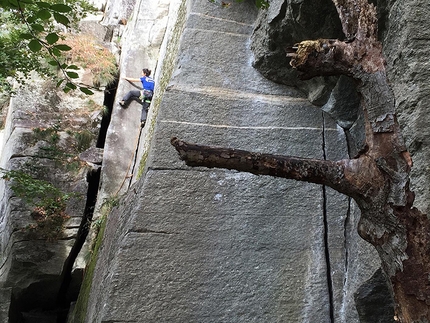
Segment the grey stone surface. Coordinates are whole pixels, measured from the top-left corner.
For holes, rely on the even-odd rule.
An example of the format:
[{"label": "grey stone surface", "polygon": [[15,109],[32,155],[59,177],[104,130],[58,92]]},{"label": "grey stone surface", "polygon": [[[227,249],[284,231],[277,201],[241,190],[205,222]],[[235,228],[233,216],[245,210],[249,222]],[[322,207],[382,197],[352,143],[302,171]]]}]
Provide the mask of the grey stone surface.
[{"label": "grey stone surface", "polygon": [[430,45],[430,32],[427,26],[430,12],[430,2],[423,0],[410,0],[408,1],[388,1],[385,10],[389,16],[383,36],[384,52],[387,58],[387,65],[388,75],[392,85],[396,99],[396,110],[407,147],[411,153],[414,164],[411,173],[411,185],[416,194],[416,206],[425,213],[429,214],[430,208],[429,204],[430,193],[428,189],[430,177],[428,162],[430,157],[429,124],[430,89],[428,82],[430,75],[430,64],[428,58],[428,52]]},{"label": "grey stone surface", "polygon": [[[332,288],[331,297],[334,322],[362,322],[357,312],[354,294],[360,286],[366,282],[380,266],[380,262],[376,250],[359,236],[357,232],[357,225],[360,218],[360,212],[358,207],[352,199],[335,191],[326,186],[323,191],[325,204],[326,234],[325,250],[330,270],[327,279]],[[340,126],[336,126],[336,122],[328,115],[324,113],[324,119],[325,129],[337,129],[337,131],[326,131],[324,138],[326,158],[330,160],[339,160],[347,157],[347,150],[344,131]]]},{"label": "grey stone surface", "polygon": [[[109,217],[88,303],[86,322],[343,322],[347,323],[372,322],[375,314],[367,299],[384,298],[384,283],[374,275],[380,265],[375,251],[357,235],[356,228],[360,215],[355,202],[330,189],[310,184],[217,169],[189,168],[179,158],[169,142],[172,135],[197,143],[287,155],[335,160],[347,157],[348,147],[352,156],[362,147],[360,115],[339,110],[335,106],[345,106],[337,95],[338,86],[329,98],[338,79],[317,79],[300,83],[285,58],[284,47],[304,39],[341,37],[331,1],[272,1],[269,10],[258,12],[251,1],[232,3],[228,10],[208,1],[187,1],[184,13],[179,8],[181,1],[130,1],[108,2],[103,22],[120,38],[122,75],[138,77],[143,66],[153,69],[158,86],[148,125],[140,133],[139,124],[140,107],[136,103],[124,110],[115,105],[105,149],[99,204],[108,198],[127,191]],[[428,210],[427,133],[428,80],[427,55],[429,35],[426,25],[430,7],[425,0],[379,1],[380,31],[388,63],[387,67],[396,97],[399,118],[415,163],[412,174],[418,205],[423,210]],[[2,256],[0,266],[0,321],[7,316],[12,287],[19,293],[24,285],[38,290],[47,280],[55,290],[55,280],[71,242],[47,246],[46,242],[28,243],[20,229],[28,224],[28,211],[1,180],[0,231]],[[11,113],[19,123],[6,123],[6,144],[2,150],[2,162],[13,158],[17,165],[38,149],[24,144],[31,128],[53,120],[44,115],[29,119],[24,111]],[[35,116],[43,104],[53,104],[53,109],[69,104],[74,98],[38,96],[41,102],[29,108]],[[76,233],[79,215],[68,222],[67,234],[71,237]],[[121,80],[117,99],[134,87]],[[323,106],[326,111],[347,130],[346,135],[330,116],[313,105]],[[141,179],[136,174],[141,158],[144,166]],[[26,106],[26,99],[17,97],[15,105]],[[171,47],[174,40],[180,43],[179,51]],[[86,184],[81,180],[73,186],[81,188]],[[175,20],[186,19],[185,26]],[[385,311],[379,317],[388,318]]]},{"label": "grey stone surface", "polygon": [[[327,322],[326,288],[324,268],[318,261],[322,247],[320,239],[315,239],[321,232],[321,198],[315,199],[321,192],[318,186],[218,170],[214,171],[158,170],[148,172],[144,187],[136,186],[137,196],[133,197],[133,208],[129,207],[130,198],[124,199],[124,205],[110,215],[110,221],[103,252],[109,253],[110,257],[102,257],[97,272],[103,278],[103,272],[109,271],[105,286],[97,284],[99,291],[94,293],[100,298],[94,304],[106,304],[101,313],[103,320],[120,320],[124,315],[139,322],[156,321],[256,322],[280,320],[301,320],[301,315]],[[314,213],[310,215],[306,205],[295,205],[292,211],[291,201],[307,198],[314,201]],[[115,252],[109,244],[111,233],[114,237]],[[123,230],[121,236],[113,231],[112,225]],[[101,321],[90,316],[87,321]],[[305,195],[297,186],[304,186]]]},{"label": "grey stone surface", "polygon": [[9,318],[9,310],[11,299],[11,295],[12,289],[10,288],[0,288],[0,321],[3,322],[8,322]]},{"label": "grey stone surface", "polygon": [[[178,157],[170,142],[172,135],[196,143],[302,157],[338,159],[348,156],[344,132],[328,115],[309,103],[299,90],[266,80],[251,64],[250,36],[257,13],[252,3],[235,3],[230,11],[205,1],[191,1],[188,5],[187,17],[173,74],[161,98],[143,177],[134,184],[109,216],[103,242],[92,283],[86,322],[121,321],[125,319],[141,322],[330,322],[330,310],[340,322],[359,322],[352,295],[360,284],[369,278],[378,267],[378,261],[354,231],[353,224],[359,218],[349,200],[333,191],[325,191],[321,186],[276,178],[258,176],[219,169],[189,168]],[[110,134],[112,142],[130,141],[129,130],[136,121],[122,119],[122,130]],[[360,261],[366,261],[367,270],[361,271]],[[117,159],[129,156],[117,150]],[[329,273],[328,264],[335,271]]]},{"label": "grey stone surface", "polygon": [[81,160],[86,162],[90,164],[95,164],[99,165],[102,164],[103,156],[103,149],[92,146],[93,147],[91,147],[80,154],[79,157]]},{"label": "grey stone surface", "polygon": [[[97,133],[98,129],[86,109],[89,99],[71,95],[67,96],[56,89],[54,84],[34,76],[25,87],[17,89],[17,94],[11,98],[3,133],[4,139],[1,144],[0,167],[7,170],[21,170],[35,178],[49,182],[64,192],[80,194],[79,198],[72,198],[66,208],[70,220],[65,225],[65,229],[55,241],[47,241],[47,232],[40,228],[30,229],[38,224],[32,215],[33,205],[28,205],[11,190],[11,182],[1,179],[0,185],[0,286],[2,298],[11,297],[9,301],[5,299],[0,310],[0,317],[5,318],[11,315],[11,322],[16,322],[25,311],[33,311],[33,315],[28,314],[28,322],[33,322],[35,317],[42,321],[40,309],[54,304],[61,281],[60,276],[66,259],[73,245],[79,225],[85,205],[85,197],[88,189],[86,179],[87,166],[68,168],[74,161],[71,157],[77,143],[71,134],[85,129]],[[52,145],[51,134],[45,138],[34,131],[58,127],[58,144]],[[95,102],[100,99],[100,95],[96,94],[91,98]],[[30,193],[34,193],[35,187],[28,186]],[[13,299],[13,307],[9,308],[8,303]],[[83,266],[82,262],[76,266]],[[69,157],[64,157],[69,153]]]},{"label": "grey stone surface", "polygon": [[311,102],[319,106],[324,105],[330,95],[330,91],[336,83],[336,78],[326,78],[320,77],[305,81],[299,81],[297,71],[289,65],[290,59],[286,58],[286,48],[291,47],[296,43],[305,40],[323,38],[343,38],[339,19],[332,1],[328,0],[317,1],[309,0],[277,0],[270,2],[269,8],[260,12],[252,38],[252,43],[251,47],[254,55],[253,65],[266,77],[278,83],[296,86],[306,94]]},{"label": "grey stone surface", "polygon": [[371,323],[375,322],[386,323],[395,323],[394,316],[394,303],[392,298],[386,295],[390,295],[387,286],[387,279],[382,270],[378,270],[369,280],[358,289],[354,296],[357,306],[357,310],[360,318],[360,322],[365,323]]},{"label": "grey stone surface", "polygon": [[352,79],[345,76],[341,76],[332,91],[330,97],[328,101],[322,108],[322,110],[328,113],[342,128],[347,129],[351,128],[358,118],[359,112],[360,97],[359,96],[354,82]]},{"label": "grey stone surface", "polygon": [[[122,108],[118,103],[128,91],[142,88],[140,82],[133,83],[120,79],[118,86],[116,98],[112,112],[112,116],[105,144],[101,177],[101,183],[96,210],[99,209],[105,200],[113,196],[126,192],[132,177],[133,166],[141,132],[140,124],[141,104],[133,100],[127,108]],[[171,2],[166,0],[149,1],[139,2],[132,14],[126,30],[121,39],[121,54],[120,65],[121,77],[139,78],[143,68],[149,68],[154,74],[164,34],[168,24],[168,14]],[[130,1],[123,1],[122,6],[128,6]],[[108,6],[119,6],[109,1]]]}]

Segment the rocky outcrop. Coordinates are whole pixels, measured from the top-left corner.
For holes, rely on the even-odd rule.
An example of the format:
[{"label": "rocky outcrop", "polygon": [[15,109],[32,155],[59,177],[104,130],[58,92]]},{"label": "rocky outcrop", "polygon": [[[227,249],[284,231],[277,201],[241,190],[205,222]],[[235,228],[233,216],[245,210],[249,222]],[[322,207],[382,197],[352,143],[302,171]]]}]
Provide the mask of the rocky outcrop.
[{"label": "rocky outcrop", "polygon": [[[56,319],[55,307],[59,296],[60,287],[64,281],[64,269],[65,263],[73,247],[85,209],[88,186],[86,175],[92,168],[76,158],[80,151],[91,145],[97,137],[101,115],[101,105],[98,110],[90,111],[87,98],[73,97],[74,105],[70,104],[71,96],[60,93],[50,81],[43,81],[35,76],[24,88],[17,89],[17,93],[11,100],[3,132],[4,138],[1,152],[1,168],[8,170],[19,170],[42,182],[33,182],[25,178],[13,177],[8,181],[0,180],[2,194],[0,204],[0,291],[2,302],[0,321],[8,323],[8,316],[11,322],[31,322],[38,319],[47,323]],[[43,183],[50,183],[66,194],[70,194],[70,199],[64,199],[67,207],[56,218],[44,215],[44,209],[35,209],[32,203],[32,195],[42,191]],[[65,291],[64,299],[76,299],[84,265],[83,258],[76,260],[75,265],[71,264],[67,284],[72,288]],[[13,191],[10,186],[21,179],[25,181],[19,191]],[[52,192],[35,201],[39,203],[54,197]],[[92,100],[98,100],[96,95]]]},{"label": "rocky outcrop", "polygon": [[[123,181],[129,168],[126,161],[135,154],[142,171],[140,179],[131,185],[127,193],[108,217],[102,245],[91,282],[92,288],[88,298],[85,322],[124,321],[124,317],[136,322],[159,321],[260,322],[286,321],[299,322],[360,322],[353,294],[380,266],[374,251],[358,237],[355,229],[359,214],[354,204],[348,199],[331,190],[320,186],[223,170],[191,169],[180,162],[170,144],[171,136],[202,144],[232,147],[256,151],[320,158],[338,159],[348,155],[344,131],[329,116],[307,101],[308,95],[290,86],[269,81],[254,68],[251,40],[259,12],[252,3],[234,3],[228,10],[209,2],[185,1],[176,11],[177,25],[166,33],[167,44],[157,68],[157,96],[152,106],[155,128],[145,126],[140,138],[139,151],[143,140],[151,140],[141,159],[132,146],[133,139],[138,132],[138,109],[116,110],[109,136],[115,150],[107,149],[104,158],[106,196],[124,189]],[[335,82],[327,85],[320,81],[306,87],[320,104],[326,103]],[[124,60],[143,62],[141,52],[136,52]],[[173,45],[179,36],[180,42],[178,52]],[[122,171],[116,176],[109,168]]]},{"label": "rocky outcrop", "polygon": [[[129,188],[131,182],[136,180],[138,172],[138,160],[135,155],[139,153],[138,148],[147,147],[148,127],[143,131],[145,135],[141,136],[140,122],[141,106],[138,102],[132,101],[127,108],[123,108],[117,103],[128,91],[138,89],[142,84],[132,83],[124,80],[120,80],[117,91],[117,99],[114,104],[105,145],[101,183],[98,200],[98,208],[109,199],[125,193]],[[155,1],[150,0],[137,3],[124,32],[120,44],[121,52],[120,65],[121,77],[140,78],[142,68],[149,68],[156,76],[157,81],[159,81],[157,62],[161,67],[163,60],[159,55],[166,32],[169,25],[169,10],[175,10],[174,2],[163,0]],[[107,15],[102,23],[108,23],[113,20]],[[146,123],[150,126],[151,115]],[[127,4],[121,5],[117,3],[121,8]]]},{"label": "rocky outcrop", "polygon": [[[99,146],[79,154],[89,167],[101,167],[101,182],[96,206],[97,218],[106,202],[116,206],[108,216],[98,253],[94,254],[95,267],[87,268],[84,285],[76,308],[85,309],[78,315],[70,315],[69,322],[348,322],[392,322],[392,305],[376,252],[356,234],[360,213],[354,202],[332,190],[321,186],[218,169],[189,168],[179,160],[170,142],[172,135],[195,143],[236,148],[260,152],[335,160],[354,155],[362,146],[362,125],[354,85],[346,78],[321,78],[299,82],[285,55],[285,47],[302,40],[321,37],[342,38],[335,11],[329,0],[272,0],[267,10],[258,10],[252,1],[232,2],[226,9],[220,1],[172,0],[107,1],[102,22],[91,29],[101,29],[120,61],[121,76],[138,77],[143,66],[153,70],[157,88],[144,129],[139,126],[140,105],[134,102],[125,110],[115,103],[134,86],[120,79],[101,161]],[[426,133],[426,103],[428,99],[425,52],[428,47],[428,32],[424,25],[430,9],[424,0],[379,0],[380,30],[401,123],[415,162],[412,175],[419,207],[427,210]],[[66,238],[75,236],[84,201],[77,201],[73,210],[75,221],[66,231],[66,236],[56,244],[40,240],[28,240],[20,229],[29,223],[30,211],[4,187],[1,206],[0,320],[37,322],[37,311],[16,305],[30,299],[52,301],[59,284],[57,278],[72,243]],[[39,146],[33,146],[20,139],[31,133],[30,128],[45,126],[42,115],[37,114],[37,123],[32,123],[19,112],[11,112],[5,130],[7,141],[2,153],[2,165],[11,160],[32,156]],[[86,189],[85,169],[75,178],[60,177],[71,187]],[[35,88],[27,113],[39,111],[41,96]],[[61,99],[54,95],[45,97],[54,110],[66,108]],[[55,315],[45,314],[41,322],[55,321]],[[27,106],[25,99],[11,106]],[[67,133],[61,133],[62,140],[67,140]]]},{"label": "rocky outcrop", "polygon": [[[78,92],[66,94],[51,81],[33,75],[23,87],[16,86],[16,92],[2,111],[4,116],[4,127],[1,132],[1,148],[0,163],[2,177],[9,171],[20,171],[0,181],[0,266],[0,322],[56,322],[65,319],[70,302],[77,299],[89,250],[82,248],[90,223],[97,192],[101,161],[102,147],[98,146],[101,124],[108,110],[103,108],[106,93],[97,90],[90,98]],[[89,19],[81,24],[83,33],[89,31],[103,35],[106,31],[102,26]],[[94,75],[90,69],[78,70],[81,82],[92,82]],[[21,180],[22,185],[17,190],[12,187]]]},{"label": "rocky outcrop", "polygon": [[386,1],[387,5],[381,9],[388,14],[389,19],[387,19],[381,36],[384,44],[384,52],[387,58],[389,76],[396,98],[396,109],[406,143],[415,164],[411,171],[411,178],[412,188],[416,195],[415,205],[425,213],[430,215],[430,193],[428,189],[429,178],[428,163],[430,156],[428,127],[430,99],[430,90],[428,83],[430,72],[428,57],[428,50],[430,46],[430,32],[427,27],[427,18],[430,13],[430,2],[422,0],[410,0],[405,2],[399,1]]}]

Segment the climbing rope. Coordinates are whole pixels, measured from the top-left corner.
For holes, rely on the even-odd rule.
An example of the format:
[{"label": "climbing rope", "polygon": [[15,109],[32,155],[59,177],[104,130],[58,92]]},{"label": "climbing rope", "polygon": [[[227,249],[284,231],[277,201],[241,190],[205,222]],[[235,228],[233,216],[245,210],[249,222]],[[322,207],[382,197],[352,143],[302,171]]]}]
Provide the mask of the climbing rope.
[{"label": "climbing rope", "polygon": [[[137,154],[138,144],[140,139],[143,128],[144,127],[140,127],[140,130],[136,139],[134,146],[135,147],[134,152],[131,157],[130,160],[129,164],[127,168],[126,174],[120,186],[114,195],[116,197],[117,197],[119,192],[122,188],[127,178],[129,178],[133,176],[133,174],[129,175],[128,174],[132,164],[133,163],[133,157],[138,155]],[[135,161],[137,159],[135,158],[134,158]]]}]

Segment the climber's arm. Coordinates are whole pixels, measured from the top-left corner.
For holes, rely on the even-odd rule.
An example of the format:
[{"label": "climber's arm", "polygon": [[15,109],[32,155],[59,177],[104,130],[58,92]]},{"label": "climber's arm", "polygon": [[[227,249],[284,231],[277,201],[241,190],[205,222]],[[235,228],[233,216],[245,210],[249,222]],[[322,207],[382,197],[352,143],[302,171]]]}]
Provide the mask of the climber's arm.
[{"label": "climber's arm", "polygon": [[139,82],[141,81],[140,78],[133,78],[127,77],[123,77],[123,79],[124,79],[131,82]]}]

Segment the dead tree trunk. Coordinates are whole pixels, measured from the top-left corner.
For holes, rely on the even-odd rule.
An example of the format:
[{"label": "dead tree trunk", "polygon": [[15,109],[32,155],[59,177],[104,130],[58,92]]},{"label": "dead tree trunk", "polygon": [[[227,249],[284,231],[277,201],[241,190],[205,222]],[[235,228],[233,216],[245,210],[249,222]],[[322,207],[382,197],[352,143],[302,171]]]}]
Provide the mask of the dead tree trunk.
[{"label": "dead tree trunk", "polygon": [[409,174],[412,163],[410,156],[404,144],[394,110],[394,95],[387,81],[381,43],[377,39],[377,20],[375,7],[366,0],[333,0],[341,20],[346,40],[323,39],[301,42],[294,47],[295,51],[289,54],[292,66],[300,72],[303,79],[324,75],[347,75],[357,80],[361,97],[361,106],[365,117],[366,145],[357,158],[341,160],[336,162],[256,153],[233,149],[217,148],[190,144],[173,137],[171,142],[187,165],[225,168],[254,173],[260,175],[269,175],[327,185],[340,192],[354,198],[362,212],[358,228],[359,235],[375,247],[381,259],[382,266],[390,281],[396,305],[396,320],[406,323],[417,322],[430,322],[430,222],[426,215],[413,207],[414,195],[409,188]]}]

